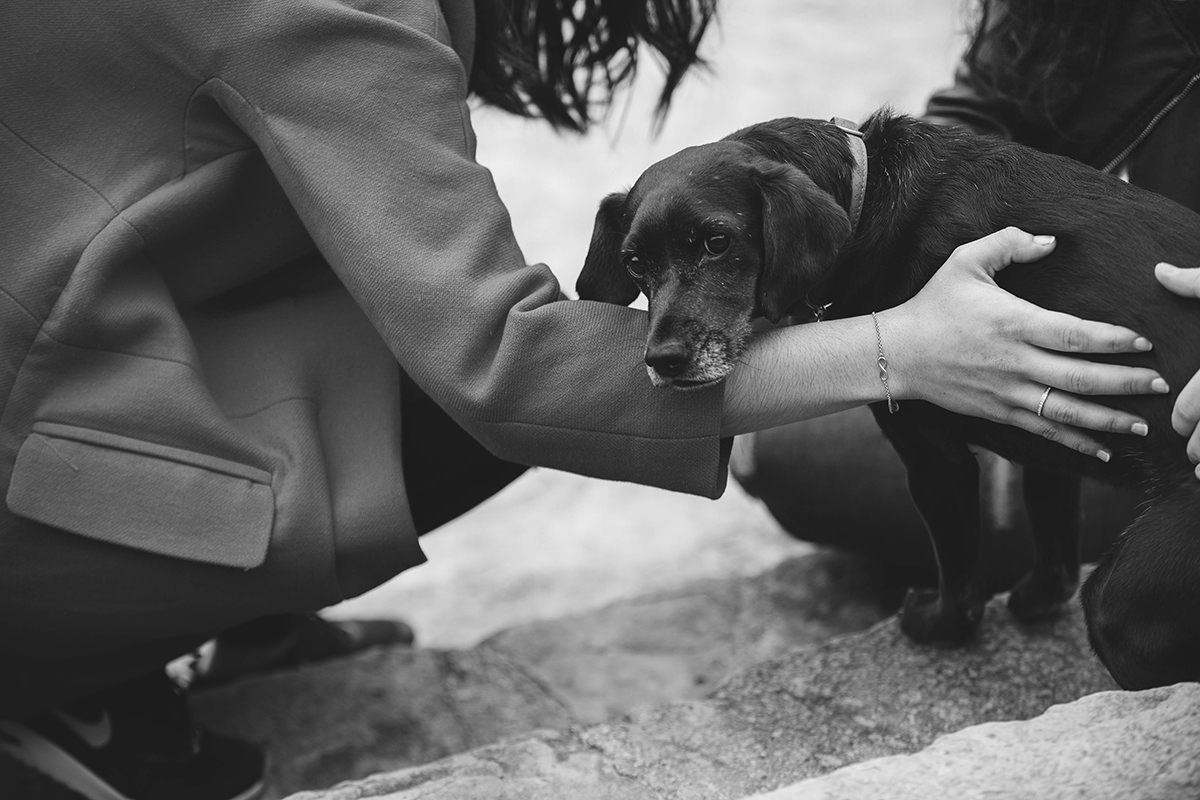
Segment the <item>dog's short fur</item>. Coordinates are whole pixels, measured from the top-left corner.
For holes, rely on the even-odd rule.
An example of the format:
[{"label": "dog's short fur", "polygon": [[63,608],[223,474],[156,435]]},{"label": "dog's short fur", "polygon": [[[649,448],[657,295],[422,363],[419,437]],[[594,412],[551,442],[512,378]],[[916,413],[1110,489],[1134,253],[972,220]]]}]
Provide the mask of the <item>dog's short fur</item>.
[{"label": "dog's short fur", "polygon": [[[830,316],[852,316],[894,306],[913,296],[957,246],[1010,225],[1058,236],[1054,254],[1033,264],[1008,266],[997,278],[1003,287],[1041,306],[1130,327],[1156,343],[1150,354],[1107,356],[1108,361],[1154,367],[1178,391],[1200,367],[1200,304],[1176,297],[1158,285],[1152,273],[1156,261],[1200,264],[1200,216],[1162,198],[1064,158],[881,111],[863,126],[869,169],[861,220],[852,233],[848,218],[854,160],[845,133],[824,120],[780,119],[743,129],[718,142],[687,149],[648,168],[628,193],[609,195],[601,204],[578,290],[582,298],[626,304],[643,291],[649,299],[648,372],[656,384],[687,388],[722,380],[744,351],[756,315],[775,321],[831,301]],[[1108,465],[1016,428],[953,414],[926,403],[908,401],[896,415],[875,415],[907,467],[911,492],[930,532],[941,573],[937,591],[910,592],[900,618],[904,631],[915,640],[960,643],[976,628],[986,598],[976,566],[979,534],[978,468],[967,444],[978,444],[1025,465],[1024,491],[1035,539],[1035,565],[1010,593],[1009,609],[1024,622],[1054,613],[1078,586],[1079,475],[1141,487],[1146,508],[1091,574],[1081,594],[1093,647],[1119,683],[1132,689],[1200,678],[1200,489],[1180,438],[1169,425],[1174,395],[1103,398],[1148,420],[1151,436],[1100,435],[1114,456]]]}]

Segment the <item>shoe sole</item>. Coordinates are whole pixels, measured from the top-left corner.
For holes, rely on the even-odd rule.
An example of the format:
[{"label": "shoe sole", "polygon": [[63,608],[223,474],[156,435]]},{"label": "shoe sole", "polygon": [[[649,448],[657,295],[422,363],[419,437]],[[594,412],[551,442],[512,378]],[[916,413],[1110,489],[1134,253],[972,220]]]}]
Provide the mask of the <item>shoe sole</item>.
[{"label": "shoe sole", "polygon": [[[0,750],[34,770],[90,800],[135,800],[116,790],[99,776],[58,747],[23,725],[7,721],[0,721]],[[266,785],[261,781],[239,794],[226,800],[254,800],[261,795]]]}]

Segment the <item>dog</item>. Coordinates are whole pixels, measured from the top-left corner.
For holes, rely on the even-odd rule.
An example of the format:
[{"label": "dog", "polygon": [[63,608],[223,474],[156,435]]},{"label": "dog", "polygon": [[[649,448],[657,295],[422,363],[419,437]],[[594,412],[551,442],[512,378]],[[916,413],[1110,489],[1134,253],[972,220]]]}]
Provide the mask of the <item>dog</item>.
[{"label": "dog", "polygon": [[[898,305],[913,296],[957,246],[1008,226],[1057,235],[1055,251],[1036,263],[1010,265],[996,277],[1000,286],[1042,307],[1133,328],[1156,344],[1153,352],[1088,358],[1154,368],[1174,387],[1183,387],[1200,366],[1200,305],[1160,288],[1152,273],[1156,261],[1200,264],[1200,216],[1162,197],[1065,158],[884,110],[872,115],[860,129],[823,120],[784,118],[746,127],[717,142],[687,148],[649,167],[629,190],[602,199],[577,289],[580,298],[628,305],[643,291],[649,300],[645,364],[656,385],[687,390],[722,380],[742,356],[759,316],[774,323],[861,315]],[[883,402],[872,404],[876,419],[906,466],[911,495],[926,524],[940,570],[937,590],[910,590],[899,615],[902,631],[918,643],[962,644],[975,632],[988,598],[976,563],[979,543],[978,467],[969,445],[978,445],[1024,465],[1023,491],[1035,541],[1035,563],[1009,593],[1008,608],[1020,622],[1040,620],[1057,612],[1079,589],[1079,496],[1081,475],[1140,488],[1145,509],[1097,564],[1080,593],[1092,648],[1121,687],[1135,689],[1200,679],[1200,483],[1169,420],[1176,389],[1167,395],[1102,398],[1102,402],[1148,420],[1149,436],[1097,434],[1113,457],[1106,464],[1018,428],[959,415],[912,400],[895,414]]]}]

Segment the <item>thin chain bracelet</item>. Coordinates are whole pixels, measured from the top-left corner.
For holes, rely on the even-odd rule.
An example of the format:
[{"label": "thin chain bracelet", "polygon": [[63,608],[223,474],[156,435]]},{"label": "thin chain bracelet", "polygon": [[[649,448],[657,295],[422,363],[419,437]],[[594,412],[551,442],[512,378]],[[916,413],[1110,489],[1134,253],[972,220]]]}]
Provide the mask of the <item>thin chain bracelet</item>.
[{"label": "thin chain bracelet", "polygon": [[889,413],[895,414],[899,409],[899,403],[892,398],[890,390],[888,375],[888,362],[884,354],[879,323],[877,317],[876,312],[871,312],[871,316],[874,326],[878,349],[878,354],[877,363],[879,371],[879,377],[883,385]]}]

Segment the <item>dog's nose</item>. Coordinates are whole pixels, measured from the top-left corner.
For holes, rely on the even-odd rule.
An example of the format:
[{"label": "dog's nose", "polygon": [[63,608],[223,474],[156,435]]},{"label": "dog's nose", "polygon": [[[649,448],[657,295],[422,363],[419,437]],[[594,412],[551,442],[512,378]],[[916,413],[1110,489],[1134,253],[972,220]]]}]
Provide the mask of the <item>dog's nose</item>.
[{"label": "dog's nose", "polygon": [[688,357],[686,348],[683,342],[676,340],[672,340],[664,342],[657,343],[647,348],[644,362],[661,376],[665,378],[677,377],[683,373],[688,363]]}]

